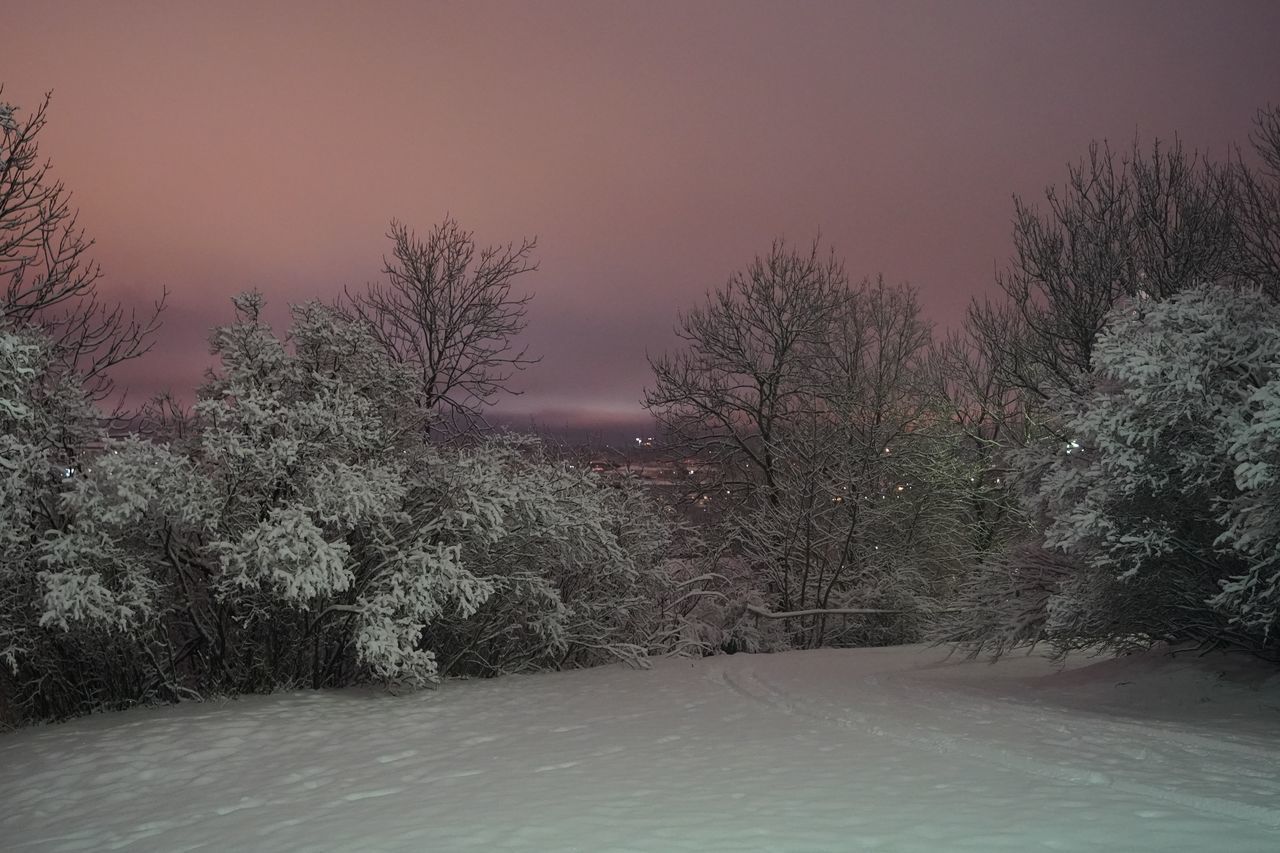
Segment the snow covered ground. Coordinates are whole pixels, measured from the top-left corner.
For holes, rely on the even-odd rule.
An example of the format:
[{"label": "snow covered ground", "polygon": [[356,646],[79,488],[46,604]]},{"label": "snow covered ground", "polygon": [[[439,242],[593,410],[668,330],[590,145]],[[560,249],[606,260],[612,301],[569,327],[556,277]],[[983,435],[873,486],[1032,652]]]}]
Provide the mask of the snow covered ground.
[{"label": "snow covered ground", "polygon": [[0,850],[135,850],[1028,851],[1280,851],[1280,679],[1228,658],[1202,661],[1148,657],[1076,662],[1060,673],[1040,658],[1012,658],[995,665],[946,659],[942,650],[908,647],[659,661],[650,672],[619,667],[449,684],[438,690],[400,696],[369,690],[290,694],[122,713],[0,735]]}]

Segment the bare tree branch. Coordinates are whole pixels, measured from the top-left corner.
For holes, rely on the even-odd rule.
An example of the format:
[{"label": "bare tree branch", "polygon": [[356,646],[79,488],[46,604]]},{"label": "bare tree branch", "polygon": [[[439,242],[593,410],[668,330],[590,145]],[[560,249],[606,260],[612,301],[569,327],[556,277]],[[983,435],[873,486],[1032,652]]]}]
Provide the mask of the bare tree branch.
[{"label": "bare tree branch", "polygon": [[484,426],[483,412],[500,393],[513,393],[507,384],[514,374],[536,361],[514,342],[525,327],[529,295],[512,294],[515,279],[538,268],[531,258],[537,240],[477,249],[473,235],[448,216],[422,240],[404,225],[393,219],[388,236],[394,244],[391,258],[384,258],[384,282],[370,284],[363,292],[346,291],[346,300],[354,314],[369,324],[392,359],[411,367],[418,379],[419,405],[438,414],[437,425],[459,434]]},{"label": "bare tree branch", "polygon": [[974,302],[968,317],[970,330],[1001,371],[1003,380],[1040,399],[1054,387],[1070,387],[1091,367],[1093,346],[1110,310],[1122,299],[1161,299],[1195,284],[1237,279],[1243,273],[1235,175],[1230,170],[1184,150],[1176,139],[1171,146],[1157,140],[1147,153],[1135,142],[1129,153],[1121,157],[1105,144],[1092,144],[1085,159],[1069,168],[1066,186],[1046,190],[1043,209],[1015,196],[1014,256],[1008,268],[995,278],[1008,299],[1002,306]]},{"label": "bare tree branch", "polygon": [[102,270],[88,255],[93,243],[77,225],[77,213],[63,184],[51,178],[49,162],[40,160],[37,138],[45,125],[50,96],[46,95],[41,103],[23,122],[17,119],[18,108],[0,102],[0,323],[40,328],[51,340],[56,362],[63,371],[79,373],[86,396],[95,401],[107,399],[115,388],[109,372],[115,366],[149,351],[165,300],[163,295],[150,312],[141,314],[100,298],[96,286]]},{"label": "bare tree branch", "polygon": [[781,429],[813,408],[816,390],[830,361],[827,332],[847,282],[842,263],[832,253],[822,257],[816,239],[807,252],[798,251],[777,240],[766,257],[757,257],[744,272],[733,273],[724,287],[707,296],[707,303],[679,317],[676,334],[687,346],[683,351],[648,359],[656,377],[654,387],[645,391],[644,404],[675,441],[710,454],[726,475],[773,493],[774,464],[771,444]]}]

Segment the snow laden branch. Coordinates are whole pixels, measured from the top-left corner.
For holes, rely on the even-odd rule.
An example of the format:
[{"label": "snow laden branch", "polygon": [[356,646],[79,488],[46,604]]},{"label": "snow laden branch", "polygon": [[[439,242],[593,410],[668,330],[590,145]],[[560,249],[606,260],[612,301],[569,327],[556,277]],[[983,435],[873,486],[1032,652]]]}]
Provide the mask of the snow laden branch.
[{"label": "snow laden branch", "polygon": [[[683,578],[668,569],[668,552],[680,532],[635,481],[610,484],[550,457],[534,440],[502,437],[441,448],[425,442],[411,368],[390,359],[367,322],[316,302],[293,307],[289,336],[280,339],[262,320],[263,298],[250,292],[234,300],[235,320],[213,332],[213,352],[220,359],[189,417],[166,443],[133,438],[103,442],[106,450],[73,464],[65,449],[103,441],[81,397],[51,380],[52,349],[37,334],[0,333],[0,677],[0,686],[19,720],[61,717],[90,708],[303,685],[319,688],[368,681],[413,686],[453,673],[478,675],[623,660],[640,665],[652,654],[703,648],[689,617],[697,602],[714,595],[714,576]],[[53,447],[47,436],[85,426]]]},{"label": "snow laden branch", "polygon": [[1012,640],[1050,639],[1063,648],[1100,644],[1120,648],[1144,646],[1158,640],[1241,647],[1269,656],[1280,655],[1280,511],[1280,403],[1280,307],[1258,289],[1205,284],[1158,303],[1131,302],[1114,311],[1094,348],[1094,369],[1079,382],[1083,391],[1063,391],[1049,399],[1060,430],[1069,439],[1036,444],[1018,456],[1029,516],[1042,522],[1044,532],[1000,560],[991,561],[967,601],[971,616],[956,638],[1000,648]]}]

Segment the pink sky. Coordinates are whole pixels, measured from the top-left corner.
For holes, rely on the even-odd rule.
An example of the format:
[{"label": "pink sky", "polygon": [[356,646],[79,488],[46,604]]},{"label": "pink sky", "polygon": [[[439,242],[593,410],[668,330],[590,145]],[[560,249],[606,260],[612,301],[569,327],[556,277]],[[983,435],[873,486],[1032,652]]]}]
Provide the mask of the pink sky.
[{"label": "pink sky", "polygon": [[1037,197],[1094,138],[1171,137],[1223,156],[1230,142],[1245,142],[1255,108],[1280,97],[1280,3],[801,2],[361,3],[57,2],[11,4],[0,27],[0,76],[6,101],[33,106],[45,90],[55,94],[42,148],[76,199],[105,271],[104,292],[141,305],[169,287],[171,305],[154,351],[123,373],[138,394],[169,386],[187,396],[208,364],[206,330],[230,317],[229,295],[257,286],[279,307],[376,278],[392,216],[425,231],[448,211],[487,244],[537,236],[541,269],[524,282],[534,294],[526,343],[544,359],[519,380],[526,393],[501,408],[549,424],[642,420],[639,399],[649,374],[644,355],[671,347],[674,316],[780,236],[807,242],[819,228],[855,276],[880,274],[918,286],[931,319],[953,323],[971,296],[990,291],[993,270],[1008,255],[1013,193]]}]

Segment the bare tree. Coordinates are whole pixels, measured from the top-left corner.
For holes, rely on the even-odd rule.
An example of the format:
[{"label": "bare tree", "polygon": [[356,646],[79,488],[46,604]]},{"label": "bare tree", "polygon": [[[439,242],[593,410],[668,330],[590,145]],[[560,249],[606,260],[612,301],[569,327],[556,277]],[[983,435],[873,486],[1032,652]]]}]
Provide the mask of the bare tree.
[{"label": "bare tree", "polygon": [[1241,199],[1241,209],[1244,222],[1242,237],[1243,250],[1249,278],[1255,282],[1273,299],[1280,299],[1280,106],[1271,106],[1258,110],[1251,139],[1256,154],[1263,163],[1259,169],[1249,168],[1238,153],[1235,164]]},{"label": "bare tree", "polygon": [[[772,596],[782,610],[878,608],[917,613],[937,559],[949,537],[938,525],[945,514],[938,498],[950,493],[946,446],[926,380],[930,333],[912,289],[888,286],[880,279],[842,288],[837,309],[828,317],[823,377],[816,385],[816,403],[773,439],[778,500],[772,505],[757,501],[745,514],[736,538],[770,584]],[[819,613],[793,627],[792,642],[812,646],[833,642],[879,642],[904,638],[902,618],[868,626],[864,621],[837,627]]]},{"label": "bare tree", "polygon": [[970,469],[972,541],[975,554],[982,555],[1002,543],[1017,512],[1014,496],[1005,487],[1010,461],[1006,458],[1009,451],[1024,447],[1044,431],[1027,410],[1028,399],[1022,387],[1009,380],[1009,375],[1019,375],[994,360],[999,354],[983,348],[973,334],[966,330],[951,333],[936,346],[931,354],[930,372],[935,394],[955,428],[956,438],[955,452]]},{"label": "bare tree", "polygon": [[654,387],[646,390],[643,402],[667,433],[680,443],[708,454],[729,483],[752,489],[762,486],[771,501],[776,489],[774,443],[787,426],[814,408],[823,365],[830,361],[828,333],[847,282],[842,263],[831,253],[822,257],[817,239],[805,253],[779,240],[766,257],[758,257],[743,271],[732,274],[724,287],[709,295],[705,304],[679,316],[676,334],[686,345],[683,351],[648,359],[656,377]]},{"label": "bare tree", "polygon": [[88,255],[93,243],[77,225],[77,213],[62,182],[52,179],[49,161],[39,159],[38,137],[45,124],[50,98],[48,94],[32,114],[20,122],[18,108],[0,101],[0,323],[40,328],[50,339],[58,369],[79,372],[86,395],[97,402],[110,396],[114,386],[109,372],[118,363],[142,356],[150,347],[164,303],[163,296],[151,313],[141,316],[117,303],[103,301],[96,290],[101,268]]},{"label": "bare tree", "polygon": [[850,284],[837,257],[820,252],[817,242],[804,252],[777,241],[767,256],[757,259],[694,310],[680,316],[677,333],[687,346],[681,351],[650,360],[657,380],[644,401],[672,437],[711,456],[714,484],[735,494],[724,532],[724,551],[746,567],[751,588],[741,599],[787,612],[787,643],[806,646],[895,641],[915,637],[939,564],[950,559],[947,519],[954,467],[938,460],[950,451],[928,380],[927,361],[931,332],[911,288],[887,286],[879,279]]},{"label": "bare tree", "polygon": [[1195,284],[1233,278],[1241,273],[1235,183],[1232,172],[1184,150],[1176,140],[1171,147],[1156,141],[1148,155],[1135,143],[1129,155],[1119,156],[1107,145],[1092,144],[1086,159],[1070,168],[1066,187],[1046,190],[1046,211],[1015,197],[1014,256],[1008,269],[996,277],[1007,298],[1006,304],[974,303],[969,314],[969,327],[1005,375],[1005,380],[1042,399],[1053,387],[1069,386],[1091,367],[1093,345],[1109,311],[1124,297],[1161,299]]},{"label": "bare tree", "polygon": [[908,286],[890,287],[880,277],[846,289],[838,311],[833,314],[830,339],[831,365],[821,392],[829,414],[846,425],[847,444],[858,446],[861,454],[876,459],[892,444],[918,428],[922,419],[933,404],[926,366],[933,329],[922,317],[916,292]]},{"label": "bare tree", "polygon": [[436,415],[434,425],[453,432],[467,432],[484,425],[483,412],[501,392],[513,393],[507,384],[516,372],[537,361],[513,341],[525,329],[529,295],[514,295],[511,288],[518,277],[537,268],[531,257],[537,240],[478,249],[472,232],[465,231],[449,216],[423,239],[394,219],[387,234],[394,244],[391,258],[384,258],[385,281],[358,292],[346,291],[347,300],[354,314],[370,324],[391,358],[412,368],[418,382],[419,405]]}]

